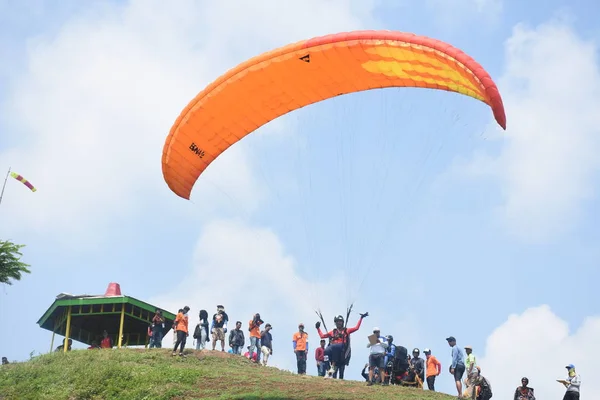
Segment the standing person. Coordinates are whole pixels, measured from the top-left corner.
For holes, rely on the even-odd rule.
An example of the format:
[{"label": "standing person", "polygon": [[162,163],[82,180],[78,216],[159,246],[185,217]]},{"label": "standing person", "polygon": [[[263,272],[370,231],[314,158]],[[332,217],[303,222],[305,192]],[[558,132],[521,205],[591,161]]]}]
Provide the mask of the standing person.
[{"label": "standing person", "polygon": [[270,332],[272,328],[271,324],[267,323],[265,326],[265,330],[261,332],[260,343],[261,347],[261,351],[263,355],[263,365],[266,366],[268,361],[269,356],[273,354],[272,345],[272,336]]},{"label": "standing person", "polygon": [[254,355],[253,356],[255,348],[257,355],[256,358],[256,362],[258,363],[260,362],[261,342],[261,338],[260,325],[262,325],[264,321],[261,318],[260,314],[258,313],[253,315],[253,318],[249,321],[250,345],[249,349],[250,359],[253,359]]},{"label": "standing person", "polygon": [[467,380],[468,386],[471,386],[474,379],[478,374],[478,370],[477,365],[476,358],[472,351],[472,346],[468,345],[464,347],[466,355],[465,363],[466,367]]},{"label": "standing person", "polygon": [[442,368],[441,364],[436,357],[431,355],[431,350],[427,348],[423,350],[426,357],[426,378],[428,389],[431,391],[435,391],[435,381],[436,377],[440,375]]},{"label": "standing person", "polygon": [[366,348],[370,348],[369,363],[369,375],[367,385],[373,385],[374,381],[374,376],[376,367],[380,375],[384,368],[384,363],[386,352],[388,345],[383,339],[380,335],[380,330],[377,326],[373,329],[373,333],[377,338],[377,342],[372,345],[370,341]]},{"label": "standing person", "polygon": [[215,350],[216,345],[217,341],[220,341],[222,350],[224,353],[225,343],[225,336],[227,320],[227,317],[223,309],[219,308],[217,313],[213,314],[213,319],[211,327],[212,339],[212,350]]},{"label": "standing person", "polygon": [[330,339],[330,343],[325,350],[325,356],[328,360],[331,366],[333,378],[336,378],[339,370],[339,378],[344,379],[345,366],[349,365],[350,345],[350,334],[356,332],[360,327],[363,319],[369,315],[367,311],[366,313],[360,314],[360,318],[355,327],[347,328],[344,325],[344,319],[342,315],[339,315],[334,318],[335,327],[332,331],[323,333],[320,329],[321,322],[317,322],[315,326],[321,339]]},{"label": "standing person", "polygon": [[535,400],[534,389],[528,386],[529,381],[527,377],[523,377],[521,380],[521,386],[517,387],[514,394],[514,400]]},{"label": "standing person", "polygon": [[225,333],[227,333],[227,326],[229,319],[227,313],[226,313],[223,305],[217,305],[217,311],[213,316],[213,321],[215,320],[215,316],[218,314],[222,315],[223,325],[224,334]]},{"label": "standing person", "polygon": [[[174,346],[177,342],[177,333],[176,329],[177,327],[175,321],[173,321],[172,329],[173,331],[173,344]],[[180,313],[183,313],[183,309],[179,309],[178,311],[178,315]]]},{"label": "standing person", "polygon": [[208,314],[206,310],[202,309],[199,313],[199,323],[197,324],[197,328],[194,333],[194,337],[196,340],[196,350],[201,350],[205,349],[206,343],[209,341],[208,336],[208,329],[209,325],[208,320]]},{"label": "standing person", "polygon": [[237,321],[234,330],[230,331],[229,340],[229,345],[232,349],[232,353],[240,355],[242,354],[242,349],[245,344],[245,337],[243,332],[241,328],[242,324],[241,321]]},{"label": "standing person", "polygon": [[149,348],[162,348],[163,329],[165,320],[160,309],[156,309],[155,314],[152,319],[151,330],[151,335],[150,344]]},{"label": "standing person", "polygon": [[298,327],[299,331],[294,334],[292,339],[294,352],[296,356],[297,362],[297,366],[298,374],[302,375],[306,374],[306,370],[307,354],[309,349],[308,338],[308,334],[304,330],[304,324],[300,323]]},{"label": "standing person", "polygon": [[449,345],[452,349],[451,353],[452,357],[452,362],[450,368],[450,373],[454,378],[459,399],[462,396],[462,378],[466,368],[464,359],[465,359],[463,351],[456,343],[456,339],[452,336],[446,338]]},{"label": "standing person", "polygon": [[326,366],[326,364],[324,358],[325,353],[324,355],[326,341],[323,339],[320,340],[320,347],[316,348],[315,353],[315,357],[317,368],[318,376],[322,376],[321,377],[325,376]]},{"label": "standing person", "polygon": [[409,363],[409,372],[407,378],[408,381],[413,382],[417,382],[417,376],[419,380],[422,387],[425,376],[424,377],[425,367],[425,361],[419,357],[420,355],[420,351],[418,348],[414,348],[412,353],[412,357]]},{"label": "standing person", "polygon": [[173,349],[173,357],[178,353],[176,351],[178,346],[180,347],[179,356],[184,356],[183,351],[185,347],[186,340],[189,335],[188,330],[188,312],[190,309],[187,305],[181,310],[183,311],[178,313],[174,322],[177,338],[175,345]]},{"label": "standing person", "polygon": [[564,380],[558,380],[565,386],[567,390],[562,400],[580,400],[580,390],[581,380],[579,376],[576,372],[574,364],[570,364],[565,367],[568,371],[568,377]]}]

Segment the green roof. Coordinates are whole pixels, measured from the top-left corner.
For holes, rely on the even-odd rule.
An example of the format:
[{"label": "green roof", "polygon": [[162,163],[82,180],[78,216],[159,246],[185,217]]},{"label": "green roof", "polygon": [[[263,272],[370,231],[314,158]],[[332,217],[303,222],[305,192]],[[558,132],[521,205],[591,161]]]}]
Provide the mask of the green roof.
[{"label": "green roof", "polygon": [[[71,328],[69,338],[89,345],[93,342],[99,343],[105,329],[116,345],[118,338],[121,315],[124,308],[123,345],[128,346],[145,345],[148,339],[147,330],[155,311],[158,307],[129,296],[82,296],[60,295],[37,322],[40,327],[61,335],[66,336],[66,325],[69,307],[71,307]],[[166,324],[163,329],[163,335],[171,329],[175,316],[172,312],[161,310]]]}]

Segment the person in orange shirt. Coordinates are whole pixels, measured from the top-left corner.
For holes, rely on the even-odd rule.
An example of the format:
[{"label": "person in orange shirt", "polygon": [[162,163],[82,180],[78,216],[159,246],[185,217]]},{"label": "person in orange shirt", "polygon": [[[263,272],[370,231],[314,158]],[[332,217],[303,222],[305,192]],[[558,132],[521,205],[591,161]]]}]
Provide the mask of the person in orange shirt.
[{"label": "person in orange shirt", "polygon": [[174,322],[174,329],[177,336],[177,340],[173,349],[173,357],[178,353],[176,351],[178,346],[180,347],[179,356],[184,356],[183,352],[185,345],[187,336],[189,336],[188,329],[188,311],[191,309],[187,306],[185,306],[182,311],[178,313]]},{"label": "person in orange shirt", "polygon": [[297,360],[297,364],[298,374],[302,375],[306,374],[306,367],[308,348],[308,334],[304,330],[304,324],[300,323],[298,327],[299,331],[294,334],[292,339],[293,341],[293,345]]},{"label": "person in orange shirt", "polygon": [[441,374],[442,368],[441,364],[436,357],[431,355],[431,350],[427,348],[423,350],[426,357],[426,378],[428,389],[431,391],[435,391],[434,385],[436,377]]},{"label": "person in orange shirt", "polygon": [[250,343],[249,351],[250,359],[254,360],[253,355],[255,348],[257,355],[255,363],[260,363],[261,334],[260,329],[260,325],[262,325],[264,321],[261,318],[260,313],[255,313],[253,319],[249,321]]}]

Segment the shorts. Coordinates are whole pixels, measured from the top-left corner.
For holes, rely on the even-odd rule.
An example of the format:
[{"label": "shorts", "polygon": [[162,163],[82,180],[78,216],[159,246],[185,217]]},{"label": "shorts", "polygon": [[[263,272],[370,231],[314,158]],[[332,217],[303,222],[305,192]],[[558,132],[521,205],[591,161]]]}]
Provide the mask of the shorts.
[{"label": "shorts", "polygon": [[218,340],[224,341],[225,340],[224,329],[222,328],[213,328],[212,333],[213,340],[217,341]]},{"label": "shorts", "polygon": [[384,360],[385,362],[385,355],[383,354],[370,354],[369,359],[369,366],[372,367],[377,367],[381,369],[385,368]]},{"label": "shorts", "polygon": [[465,372],[466,367],[462,364],[459,364],[455,367],[454,372],[454,377],[456,382],[461,381],[462,378]]}]

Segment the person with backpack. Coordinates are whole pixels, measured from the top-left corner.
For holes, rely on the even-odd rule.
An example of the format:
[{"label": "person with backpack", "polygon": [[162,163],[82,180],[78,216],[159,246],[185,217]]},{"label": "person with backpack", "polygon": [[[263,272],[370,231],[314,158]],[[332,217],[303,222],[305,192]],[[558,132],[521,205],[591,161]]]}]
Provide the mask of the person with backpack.
[{"label": "person with backpack", "polygon": [[232,349],[232,353],[240,355],[242,354],[242,349],[245,344],[245,337],[242,329],[241,328],[242,324],[241,321],[237,321],[234,330],[230,331],[229,340],[229,345]]},{"label": "person with backpack", "polygon": [[199,322],[196,326],[193,337],[196,341],[196,350],[201,350],[205,349],[206,342],[209,342],[208,335],[208,315],[206,310],[200,310],[199,315]]},{"label": "person with backpack", "polygon": [[490,400],[493,396],[491,385],[488,379],[479,374],[473,378],[474,387],[473,391],[475,395],[475,400]]},{"label": "person with backpack", "polygon": [[332,331],[323,333],[320,328],[321,323],[317,322],[315,326],[321,339],[330,339],[330,343],[325,351],[325,355],[327,356],[331,366],[329,374],[336,378],[339,371],[339,379],[344,379],[345,366],[349,365],[350,353],[350,334],[351,334],[359,330],[363,319],[368,316],[368,311],[367,313],[361,314],[356,326],[351,328],[346,328],[344,325],[344,319],[342,315],[339,315],[334,318],[335,327]]}]

